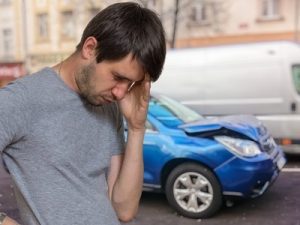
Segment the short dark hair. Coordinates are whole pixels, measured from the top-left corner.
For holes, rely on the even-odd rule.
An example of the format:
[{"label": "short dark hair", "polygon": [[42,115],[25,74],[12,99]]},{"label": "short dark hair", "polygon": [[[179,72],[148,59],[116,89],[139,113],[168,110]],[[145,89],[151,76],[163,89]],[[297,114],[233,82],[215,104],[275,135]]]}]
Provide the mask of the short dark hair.
[{"label": "short dark hair", "polygon": [[152,81],[156,81],[160,76],[164,63],[166,52],[166,48],[165,33],[161,22],[156,13],[136,3],[130,2],[125,2],[111,5],[101,11],[89,22],[84,31],[80,43],[76,46],[77,52],[81,50],[86,39],[91,36],[95,37],[98,42],[96,59],[98,63],[104,60],[119,60],[131,53],[133,56],[143,68],[150,76]]}]

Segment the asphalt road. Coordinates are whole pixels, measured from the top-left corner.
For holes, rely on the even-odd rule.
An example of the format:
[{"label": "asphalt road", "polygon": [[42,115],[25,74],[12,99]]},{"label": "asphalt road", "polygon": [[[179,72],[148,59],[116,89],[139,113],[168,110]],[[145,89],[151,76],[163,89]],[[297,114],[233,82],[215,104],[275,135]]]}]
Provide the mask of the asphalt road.
[{"label": "asphalt road", "polygon": [[253,199],[245,201],[236,202],[232,207],[228,207],[224,206],[219,213],[212,218],[203,220],[197,220],[185,218],[176,214],[169,206],[164,196],[156,194],[144,193],[141,201],[140,210],[137,217],[130,225],[172,225],[176,224],[185,225],[194,225],[198,224],[207,225],[221,225],[219,224],[233,225],[300,225],[300,193],[299,189],[300,181],[300,173],[292,172],[283,172],[279,177],[275,184],[271,187],[265,195],[257,199]]},{"label": "asphalt road", "polygon": [[[168,204],[165,196],[161,194],[143,193],[140,206],[139,212],[135,220],[127,224],[130,225],[166,225],[170,224],[189,225],[199,224],[206,225],[221,225],[219,224],[233,225],[300,225],[300,193],[299,189],[300,185],[300,156],[288,157],[288,163],[276,181],[265,194],[260,198],[237,202],[231,207],[224,206],[219,213],[212,218],[203,220],[198,220],[190,219],[177,215],[174,211]],[[18,214],[12,189],[11,181],[9,177],[0,166],[0,211],[4,211],[9,215],[21,222]]]}]

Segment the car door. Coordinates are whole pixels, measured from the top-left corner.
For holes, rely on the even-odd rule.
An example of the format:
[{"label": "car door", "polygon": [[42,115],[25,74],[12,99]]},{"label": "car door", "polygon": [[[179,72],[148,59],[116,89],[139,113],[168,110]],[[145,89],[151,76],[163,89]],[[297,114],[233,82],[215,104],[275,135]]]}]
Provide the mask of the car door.
[{"label": "car door", "polygon": [[162,150],[162,146],[164,146],[164,143],[160,133],[153,125],[149,120],[147,120],[146,125],[146,131],[144,139],[143,149],[144,163],[144,185],[145,187],[154,188],[159,188],[160,178],[160,171],[163,165],[163,162],[164,154]]}]

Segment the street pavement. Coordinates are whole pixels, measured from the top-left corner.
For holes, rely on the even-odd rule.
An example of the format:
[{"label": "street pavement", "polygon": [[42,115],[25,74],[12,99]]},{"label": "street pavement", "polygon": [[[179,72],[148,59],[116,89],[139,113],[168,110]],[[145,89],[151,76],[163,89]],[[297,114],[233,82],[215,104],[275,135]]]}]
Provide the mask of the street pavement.
[{"label": "street pavement", "polygon": [[[220,212],[210,219],[195,220],[186,218],[179,215],[169,206],[165,197],[163,194],[143,193],[139,210],[137,217],[131,222],[125,225],[172,225],[176,224],[183,225],[218,225],[222,224],[231,225],[300,225],[300,193],[299,189],[300,185],[300,157],[289,162],[273,185],[262,197],[255,199],[250,199],[243,201],[236,202],[232,207],[223,207]],[[16,205],[12,187],[12,183],[9,175],[5,172],[0,163],[0,211],[5,211],[7,214],[21,223],[18,211]]]},{"label": "street pavement", "polygon": [[163,194],[144,193],[142,197],[139,212],[135,220],[126,225],[198,225],[300,225],[300,193],[299,189],[300,183],[300,172],[282,172],[276,181],[265,194],[259,198],[240,201],[236,202],[233,206],[229,207],[224,206],[216,215],[208,219],[189,219],[181,216],[174,212],[168,204]]}]

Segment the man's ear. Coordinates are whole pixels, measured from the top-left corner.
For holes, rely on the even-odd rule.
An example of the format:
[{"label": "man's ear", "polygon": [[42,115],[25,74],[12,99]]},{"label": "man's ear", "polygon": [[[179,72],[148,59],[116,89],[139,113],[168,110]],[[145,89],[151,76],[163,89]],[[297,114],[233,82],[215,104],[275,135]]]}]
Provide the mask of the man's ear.
[{"label": "man's ear", "polygon": [[88,60],[92,58],[95,58],[96,54],[97,41],[95,37],[91,36],[86,39],[82,48],[81,54],[83,58],[83,59],[87,59]]}]

